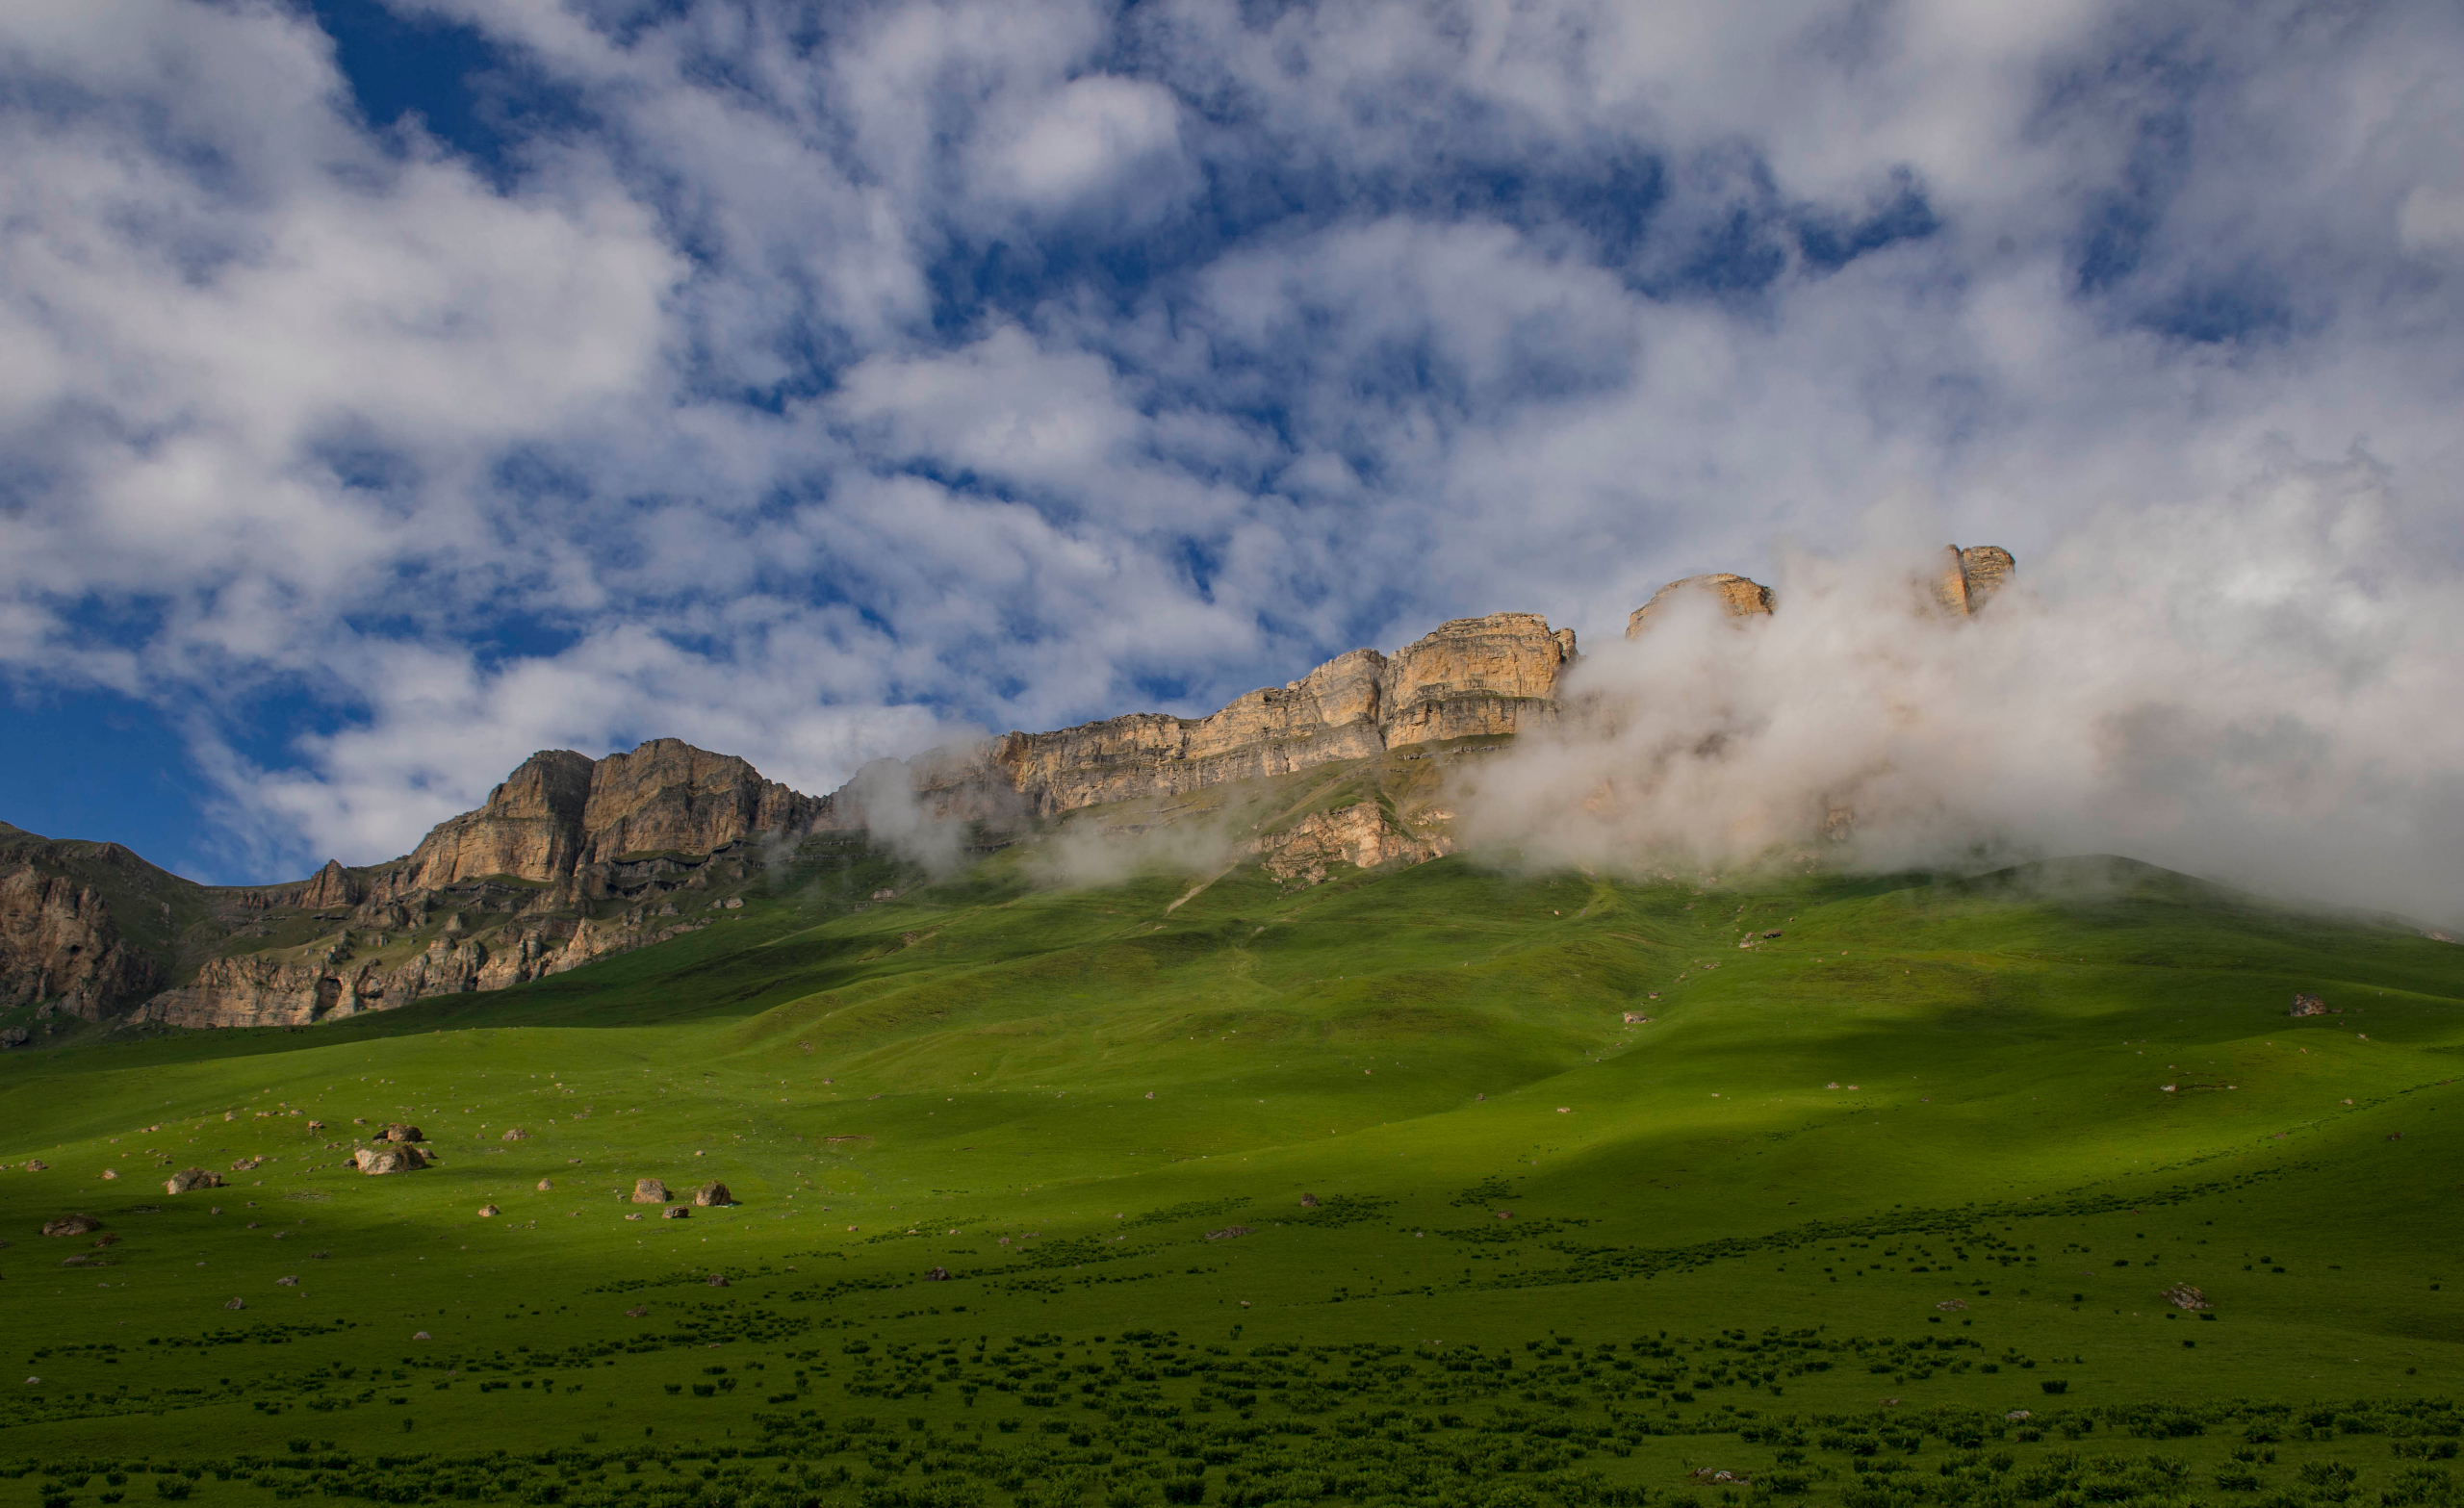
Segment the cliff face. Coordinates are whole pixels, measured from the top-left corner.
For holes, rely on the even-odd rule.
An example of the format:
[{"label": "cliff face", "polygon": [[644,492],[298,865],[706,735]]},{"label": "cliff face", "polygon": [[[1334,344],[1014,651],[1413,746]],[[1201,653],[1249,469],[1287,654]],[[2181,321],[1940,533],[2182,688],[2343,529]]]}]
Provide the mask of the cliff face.
[{"label": "cliff face", "polygon": [[1701,593],[1715,601],[1728,616],[1740,618],[1771,614],[1775,600],[1771,589],[1739,575],[1717,573],[1685,577],[1664,585],[1630,615],[1625,636],[1629,639],[1640,636],[1654,616],[1686,593]]},{"label": "cliff face", "polygon": [[1947,609],[1962,616],[1973,616],[2007,583],[2015,569],[2015,561],[2008,550],[1992,546],[1963,548],[1951,545],[1945,548],[1945,559],[1933,583],[1935,599]]},{"label": "cliff face", "polygon": [[373,887],[397,896],[499,874],[539,882],[570,880],[583,867],[648,852],[709,853],[758,832],[795,831],[810,826],[824,803],[761,777],[745,759],[704,751],[675,739],[658,739],[596,761],[572,751],[542,751],[526,760],[475,810],[438,825],[407,858],[389,866]]},{"label": "cliff face", "polygon": [[1554,714],[1558,679],[1576,656],[1575,635],[1532,614],[1503,613],[1450,622],[1390,656],[1369,649],[1349,651],[1283,687],[1253,691],[1205,718],[1136,714],[1045,733],[1014,732],[959,754],[928,756],[911,767],[915,790],[935,815],[981,818],[1000,810],[1005,793],[1028,812],[1047,817],[1092,805],[1185,792],[1234,780],[1285,775],[1337,760],[1361,758],[1417,743],[1507,733]]},{"label": "cliff face", "polygon": [[121,937],[105,896],[96,888],[63,874],[47,874],[30,862],[21,861],[0,875],[0,1009],[55,1001],[71,1013],[92,1019],[150,992],[160,982],[161,968],[154,957]]}]

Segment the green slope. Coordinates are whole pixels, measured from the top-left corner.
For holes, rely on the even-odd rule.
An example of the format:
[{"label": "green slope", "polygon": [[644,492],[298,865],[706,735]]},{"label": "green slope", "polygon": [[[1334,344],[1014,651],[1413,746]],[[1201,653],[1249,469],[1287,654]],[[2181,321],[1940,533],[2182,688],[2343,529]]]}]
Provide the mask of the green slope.
[{"label": "green slope", "polygon": [[[890,903],[851,907],[888,861],[840,849],[706,931],[531,985],[316,1028],[85,1044],[0,1059],[1,1342],[32,1381],[0,1397],[5,1502],[112,1502],[111,1493],[668,1502],[1025,1503],[1723,1500],[1756,1494],[1886,1502],[2444,1498],[2464,1293],[2453,1288],[2464,953],[2397,929],[2299,913],[2126,860],[2075,860],[1969,880],[1820,877],[1703,887],[1499,873],[1459,857],[1289,891],[1255,871],[1037,889],[1015,852]],[[343,1168],[357,1119],[418,1121],[444,1156],[424,1172],[371,1180]],[[624,1197],[639,1177],[724,1181],[743,1203],[669,1221]],[[35,1234],[69,1209],[101,1216],[116,1245]],[[170,1197],[159,1180],[193,1162],[231,1187]],[[2214,1301],[2199,1316],[2160,1296],[2185,1281]],[[1698,1465],[1754,1474],[1752,1484],[1692,1481]],[[2289,1019],[2297,989],[2342,1013]]]}]

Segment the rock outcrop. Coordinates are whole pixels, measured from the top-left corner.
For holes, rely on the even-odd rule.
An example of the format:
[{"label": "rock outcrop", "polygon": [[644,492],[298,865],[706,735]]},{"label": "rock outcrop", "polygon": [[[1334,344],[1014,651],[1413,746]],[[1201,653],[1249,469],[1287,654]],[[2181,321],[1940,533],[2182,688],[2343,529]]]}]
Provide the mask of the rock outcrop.
[{"label": "rock outcrop", "polygon": [[526,760],[475,810],[438,825],[407,858],[386,867],[377,887],[399,894],[437,889],[467,880],[503,876],[532,882],[565,882],[587,866],[661,853],[706,855],[758,833],[802,831],[821,816],[826,803],[763,778],[749,762],[666,737],[596,761],[572,751],[542,751]]},{"label": "rock outcrop", "polygon": [[162,969],[157,959],[120,935],[108,902],[96,886],[21,860],[0,873],[0,1009],[58,1000],[71,1013],[94,1019],[121,1005],[144,998],[160,985]]},{"label": "rock outcrop", "polygon": [[[1506,735],[1554,716],[1559,679],[1577,656],[1576,635],[1527,612],[1451,621],[1389,656],[1371,649],[1351,650],[1292,682],[1248,693],[1205,718],[1135,714],[1045,733],[1013,732],[967,749],[937,752],[908,766],[917,801],[937,817],[981,820],[1019,809],[1042,818],[1111,802],[1180,794],[1229,781],[1285,775],[1337,760],[1362,758],[1411,745],[1476,736]],[[825,823],[861,823],[861,800],[842,791],[831,798]]]},{"label": "rock outcrop", "polygon": [[1644,603],[1630,613],[1624,636],[1631,640],[1641,634],[1655,616],[1688,594],[1700,594],[1715,602],[1729,617],[1739,618],[1769,615],[1774,610],[1774,595],[1770,588],[1734,574],[1717,573],[1684,577],[1662,586]]},{"label": "rock outcrop", "polygon": [[1934,598],[1946,609],[1963,616],[1973,616],[2007,583],[2016,567],[2010,551],[1993,546],[1961,548],[1954,545],[1945,547],[1945,559],[1933,583]]}]

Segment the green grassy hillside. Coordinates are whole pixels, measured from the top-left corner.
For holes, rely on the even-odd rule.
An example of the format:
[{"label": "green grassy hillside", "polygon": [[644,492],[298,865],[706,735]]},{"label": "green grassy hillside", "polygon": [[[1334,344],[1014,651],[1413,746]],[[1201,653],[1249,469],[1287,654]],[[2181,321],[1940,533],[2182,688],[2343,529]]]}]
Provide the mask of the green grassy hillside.
[{"label": "green grassy hillside", "polygon": [[[0,1059],[0,1361],[1,1505],[299,1496],[942,1508],[1304,1501],[1631,1504],[1794,1497],[1848,1502],[2449,1502],[2464,1344],[2459,1271],[2464,952],[2399,930],[2295,914],[2203,882],[2118,860],[2074,860],[1965,881],[1823,876],[1705,886],[1501,874],[1460,857],[1287,890],[1252,869],[1055,891],[1014,851],[955,881],[858,907],[889,861],[850,847],[810,849],[770,892],[695,934],[530,985],[303,1030],[94,1040]],[[397,1119],[424,1127],[438,1165],[373,1179],[345,1166],[351,1147]],[[741,1203],[671,1220],[627,1197],[638,1178],[724,1183]],[[171,1196],[161,1181],[194,1163],[228,1187]],[[78,1210],[103,1232],[46,1239],[43,1221]],[[2288,1018],[2295,991],[2318,993],[2339,1013]],[[2213,1304],[2191,1313],[2162,1295],[2185,1282]]]}]

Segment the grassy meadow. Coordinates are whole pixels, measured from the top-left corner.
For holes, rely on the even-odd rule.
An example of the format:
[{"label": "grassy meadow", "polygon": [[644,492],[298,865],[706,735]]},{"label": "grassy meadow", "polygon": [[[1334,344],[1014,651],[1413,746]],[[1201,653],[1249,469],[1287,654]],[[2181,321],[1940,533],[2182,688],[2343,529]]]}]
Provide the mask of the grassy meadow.
[{"label": "grassy meadow", "polygon": [[[533,984],[298,1031],[87,1035],[0,1061],[0,1508],[285,1498],[942,1508],[1346,1502],[1496,1505],[2056,1503],[2451,1504],[2464,1371],[2463,951],[2390,926],[2292,913],[2198,881],[2116,860],[2070,860],[1970,880],[1826,875],[1666,883],[1501,873],[1463,856],[1286,889],[1253,868],[1056,890],[1001,855],[940,885],[904,884],[880,854],[820,842],[705,931]],[[388,1121],[422,1127],[436,1166],[365,1178],[347,1158]],[[668,1219],[629,1195],[653,1176],[680,1195],[717,1180],[740,1202]],[[168,1195],[163,1180],[194,1164],[226,1187]],[[74,1211],[103,1230],[46,1239],[42,1224]],[[2289,1018],[2295,991],[2318,993],[2335,1013]]]}]

